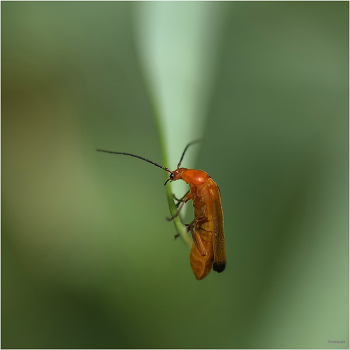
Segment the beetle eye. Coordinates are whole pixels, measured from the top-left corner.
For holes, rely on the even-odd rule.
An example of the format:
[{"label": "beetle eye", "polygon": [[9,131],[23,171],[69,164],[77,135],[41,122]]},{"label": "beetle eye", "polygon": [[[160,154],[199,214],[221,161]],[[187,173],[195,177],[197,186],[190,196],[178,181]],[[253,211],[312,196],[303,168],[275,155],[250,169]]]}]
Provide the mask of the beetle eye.
[{"label": "beetle eye", "polygon": [[165,185],[174,178],[174,174],[172,172],[169,177],[169,180],[168,178],[164,184]]}]

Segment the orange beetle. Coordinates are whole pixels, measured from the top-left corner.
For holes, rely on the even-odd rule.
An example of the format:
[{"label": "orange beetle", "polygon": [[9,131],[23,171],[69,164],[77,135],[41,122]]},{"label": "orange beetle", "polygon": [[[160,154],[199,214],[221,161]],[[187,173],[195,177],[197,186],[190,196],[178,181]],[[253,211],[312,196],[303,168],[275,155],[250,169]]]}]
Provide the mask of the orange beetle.
[{"label": "orange beetle", "polygon": [[186,225],[193,238],[193,243],[190,255],[190,263],[195,276],[197,280],[201,280],[209,274],[212,266],[214,271],[219,272],[224,271],[226,264],[224,230],[223,215],[220,190],[218,186],[206,172],[194,169],[180,168],[181,163],[188,147],[197,141],[187,144],[176,170],[172,171],[160,165],[145,158],[129,153],[108,151],[99,149],[97,151],[115,154],[127,155],[141,159],[159,167],[170,173],[169,179],[165,182],[172,181],[183,180],[190,186],[190,190],[186,193],[184,197],[178,200],[178,204],[182,203],[175,216],[168,220],[170,221],[177,217],[184,204],[188,201],[192,199],[194,210],[194,219],[190,224]]}]

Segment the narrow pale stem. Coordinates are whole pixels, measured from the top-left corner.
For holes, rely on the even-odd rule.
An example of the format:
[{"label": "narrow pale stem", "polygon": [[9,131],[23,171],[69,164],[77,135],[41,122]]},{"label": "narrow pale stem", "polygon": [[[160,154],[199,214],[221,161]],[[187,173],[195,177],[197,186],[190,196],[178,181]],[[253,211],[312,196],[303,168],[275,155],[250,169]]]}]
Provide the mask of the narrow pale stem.
[{"label": "narrow pale stem", "polygon": [[[151,93],[149,93],[151,103],[153,108],[153,112],[157,127],[160,140],[161,147],[162,153],[162,165],[167,168],[169,168],[168,163],[168,159],[165,145],[164,132],[162,126],[162,121],[161,121],[156,107],[155,106]],[[192,239],[188,234],[187,229],[181,221],[179,216],[172,220],[175,226],[176,231],[189,247],[193,246],[192,245]],[[171,190],[171,186],[169,183],[165,186],[165,190],[170,212],[172,218],[177,214],[177,208],[174,201],[173,195]],[[164,172],[164,178],[167,179],[169,178],[169,174],[166,172]]]}]

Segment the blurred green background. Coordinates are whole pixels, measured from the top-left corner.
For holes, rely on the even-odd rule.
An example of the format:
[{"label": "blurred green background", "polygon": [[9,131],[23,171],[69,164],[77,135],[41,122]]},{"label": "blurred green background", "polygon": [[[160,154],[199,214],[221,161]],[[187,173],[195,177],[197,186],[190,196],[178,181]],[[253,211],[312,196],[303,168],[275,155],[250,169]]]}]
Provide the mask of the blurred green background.
[{"label": "blurred green background", "polygon": [[[348,207],[348,32],[348,2],[253,2],[161,4],[161,12],[154,3],[99,2],[2,2],[2,348],[349,348]],[[195,280],[189,264],[189,249],[182,241],[174,241],[175,227],[164,219],[170,214],[164,192],[162,170],[137,160],[94,152],[98,148],[135,153],[162,164],[162,148],[160,138],[173,140],[172,149],[178,157],[196,129],[204,141],[190,152],[183,165],[207,171],[220,186],[225,218],[227,269],[221,274],[212,272],[202,281]],[[214,7],[213,18],[197,17],[203,36],[212,35],[210,51],[197,47],[199,60],[214,51],[216,58],[193,78],[195,82],[211,73],[202,109],[196,116],[181,119],[184,100],[173,98],[180,117],[171,118],[173,128],[185,132],[158,132],[155,114],[164,119],[157,96],[174,82],[168,79],[160,90],[154,87],[140,43],[140,34],[162,32],[164,12],[178,24],[177,40],[180,44],[187,36],[182,15],[191,23],[191,13],[200,13],[204,6]],[[167,69],[181,69],[186,52],[170,42],[172,60]],[[188,205],[187,217],[191,219],[192,209]],[[170,168],[175,168],[177,161],[171,159]],[[152,21],[142,14],[152,12]],[[187,120],[192,121],[192,129],[188,129]]]}]

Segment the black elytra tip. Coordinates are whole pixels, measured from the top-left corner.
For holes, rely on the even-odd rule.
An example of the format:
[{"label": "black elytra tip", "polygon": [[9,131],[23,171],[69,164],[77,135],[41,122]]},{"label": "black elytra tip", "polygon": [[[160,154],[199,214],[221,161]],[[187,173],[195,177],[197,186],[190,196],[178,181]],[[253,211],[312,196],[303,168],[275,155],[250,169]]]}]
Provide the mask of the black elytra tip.
[{"label": "black elytra tip", "polygon": [[226,262],[214,262],[213,265],[213,270],[219,273],[220,273],[225,270],[226,264]]}]

